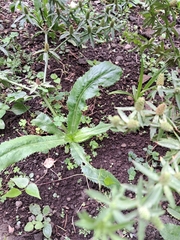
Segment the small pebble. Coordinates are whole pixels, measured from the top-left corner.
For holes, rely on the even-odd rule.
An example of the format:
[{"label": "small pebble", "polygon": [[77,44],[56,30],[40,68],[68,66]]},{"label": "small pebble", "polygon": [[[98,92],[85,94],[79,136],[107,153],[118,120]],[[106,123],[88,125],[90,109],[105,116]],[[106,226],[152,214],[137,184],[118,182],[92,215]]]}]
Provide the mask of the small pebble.
[{"label": "small pebble", "polygon": [[121,147],[125,148],[127,146],[124,142],[122,145],[121,143]]},{"label": "small pebble", "polygon": [[21,202],[23,201],[17,201],[16,200],[15,205],[17,208],[21,207],[23,203]]},{"label": "small pebble", "polygon": [[125,50],[128,50],[132,48],[133,47],[129,44],[126,44],[124,47]]}]

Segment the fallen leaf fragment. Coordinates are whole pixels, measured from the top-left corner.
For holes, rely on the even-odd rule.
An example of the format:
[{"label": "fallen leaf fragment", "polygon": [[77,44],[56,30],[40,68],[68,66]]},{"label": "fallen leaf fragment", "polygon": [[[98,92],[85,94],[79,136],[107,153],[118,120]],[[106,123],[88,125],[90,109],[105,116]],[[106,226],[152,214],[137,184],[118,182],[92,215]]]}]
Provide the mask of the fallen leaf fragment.
[{"label": "fallen leaf fragment", "polygon": [[8,230],[9,234],[13,234],[14,232],[14,227],[11,227],[9,224],[8,226]]},{"label": "fallen leaf fragment", "polygon": [[43,164],[45,166],[43,167],[50,168],[53,166],[56,161],[52,158],[47,158],[44,162]]}]

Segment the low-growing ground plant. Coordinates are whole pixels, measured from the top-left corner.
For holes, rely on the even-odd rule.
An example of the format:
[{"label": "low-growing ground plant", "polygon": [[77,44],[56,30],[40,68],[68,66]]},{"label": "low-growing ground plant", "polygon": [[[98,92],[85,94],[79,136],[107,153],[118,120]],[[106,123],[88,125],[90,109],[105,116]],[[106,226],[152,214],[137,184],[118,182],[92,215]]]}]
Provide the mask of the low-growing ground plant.
[{"label": "low-growing ground plant", "polygon": [[[6,184],[6,186],[5,187],[2,179],[1,184],[1,186],[2,190],[0,196],[0,201],[3,202],[8,198],[13,198],[17,197],[23,193],[23,191],[27,193],[28,195],[41,199],[38,187],[37,186],[34,182],[32,182],[30,178],[21,174],[21,175],[15,176],[11,178],[10,179]],[[8,190],[4,190],[7,188],[8,186]]]},{"label": "low-growing ground plant", "polygon": [[[164,0],[160,1],[156,0],[144,0],[143,3],[143,9],[141,10],[141,14],[143,18],[143,29],[150,29],[152,33],[150,36],[145,36],[141,30],[141,32],[135,31],[131,31],[125,30],[123,34],[125,39],[129,42],[135,44],[135,49],[139,51],[140,55],[144,54],[148,49],[148,53],[152,58],[158,55],[159,56],[156,60],[157,64],[163,61],[173,66],[177,64],[179,67],[180,54],[179,49],[174,40],[179,39],[179,35],[176,28],[177,12],[179,11],[180,5],[179,0],[172,1],[168,0]],[[168,40],[168,44],[166,43]]]},{"label": "low-growing ground plant", "polygon": [[[43,113],[39,114],[36,119],[32,120],[32,124],[36,125],[36,126],[49,134],[50,135],[44,136],[32,135],[20,137],[1,144],[0,147],[0,171],[5,170],[8,166],[17,162],[36,152],[47,152],[52,148],[68,144],[72,156],[76,164],[80,166],[83,173],[87,178],[100,185],[104,185],[111,188],[114,184],[119,186],[119,183],[114,176],[111,178],[112,174],[102,169],[94,169],[88,161],[87,161],[85,152],[83,148],[80,144],[93,137],[106,132],[111,128],[111,124],[100,122],[97,126],[91,127],[84,127],[80,128],[82,112],[86,106],[86,100],[95,96],[98,92],[98,86],[106,87],[110,86],[120,79],[122,72],[121,68],[109,62],[103,62],[93,67],[83,76],[78,79],[74,85],[68,97],[67,104],[68,111],[67,120],[67,125],[62,124],[58,127],[54,124],[53,120],[47,115]],[[52,106],[49,103],[48,107],[52,111]]]},{"label": "low-growing ground plant", "polygon": [[10,8],[12,12],[19,10],[22,12],[22,15],[16,19],[15,24],[20,21],[20,26],[22,27],[26,21],[39,28],[39,33],[43,33],[47,34],[54,39],[58,37],[62,42],[55,48],[57,49],[61,47],[65,42],[69,42],[75,46],[80,46],[84,45],[88,41],[90,41],[91,45],[94,46],[96,42],[100,42],[107,41],[115,36],[115,32],[120,32],[125,26],[127,22],[127,18],[130,8],[134,5],[128,1],[113,1],[110,3],[101,1],[101,7],[98,11],[92,2],[88,0],[75,2],[73,1],[52,1],[42,0],[44,1],[37,0],[33,0],[31,5],[29,5],[24,1],[15,0],[11,5]]},{"label": "low-growing ground plant", "polygon": [[24,228],[25,233],[26,232],[30,232],[34,230],[42,230],[44,237],[49,240],[51,239],[52,231],[51,218],[52,212],[49,206],[47,205],[42,208],[37,204],[32,204],[29,206],[29,210],[32,215],[29,218],[29,222],[27,222]]},{"label": "low-growing ground plant", "polygon": [[[15,83],[11,77],[16,72],[19,62],[14,63],[14,59],[6,58],[6,66],[13,70],[0,72],[0,80],[3,85],[13,84],[24,91],[8,95],[10,104],[15,101],[16,105],[12,111],[22,113],[28,110],[23,101],[29,99],[27,92],[42,99],[53,116],[41,113],[31,122],[37,127],[39,135],[27,135],[0,144],[0,171],[34,153],[39,152],[47,153],[50,149],[60,146],[65,146],[65,152],[68,148],[74,161],[67,159],[67,165],[71,168],[78,164],[86,177],[100,186],[104,186],[111,189],[110,195],[91,190],[87,191],[88,195],[105,205],[96,217],[90,216],[85,212],[79,214],[80,219],[76,224],[83,229],[81,233],[86,234],[93,230],[94,238],[98,240],[114,240],[125,239],[122,231],[131,232],[135,223],[137,227],[137,233],[133,232],[138,240],[144,240],[146,227],[151,224],[157,228],[165,240],[179,237],[179,226],[168,224],[164,224],[161,217],[166,213],[161,204],[166,201],[168,205],[167,212],[179,220],[179,209],[176,205],[175,193],[179,195],[180,177],[179,169],[180,147],[179,129],[180,89],[178,71],[173,70],[171,80],[166,84],[164,72],[166,65],[162,64],[162,69],[153,72],[151,79],[143,85],[144,64],[142,56],[139,80],[137,86],[132,86],[132,93],[119,90],[110,94],[119,93],[129,95],[134,101],[134,106],[116,107],[118,115],[109,116],[110,123],[101,122],[96,126],[89,125],[88,119],[83,119],[83,112],[87,106],[85,101],[98,95],[98,87],[109,87],[118,81],[122,73],[122,69],[109,62],[89,62],[93,67],[83,76],[76,81],[70,93],[52,92],[57,88],[53,86],[57,83],[60,88],[56,91],[61,91],[60,78],[54,73],[50,77],[54,84],[47,82],[48,61],[51,56],[59,60],[59,56],[56,52],[67,42],[79,47],[89,41],[93,47],[98,43],[112,39],[118,31],[123,30],[126,23],[128,10],[132,6],[130,1],[111,1],[103,5],[102,11],[98,15],[89,1],[69,2],[61,1],[34,0],[31,6],[27,7],[26,3],[22,1],[14,1],[11,6],[12,13],[18,8],[23,14],[16,21],[22,26],[26,21],[39,28],[39,33],[44,33],[44,48],[34,54],[42,53],[44,61],[44,72],[37,75],[37,82],[30,82],[24,85],[19,81]],[[128,133],[132,131],[137,132],[140,128],[150,128],[150,137],[156,144],[168,149],[163,156],[154,156],[147,146],[147,151],[152,158],[156,157],[159,168],[156,172],[156,165],[139,160],[133,154],[129,154],[134,167],[129,172],[129,180],[133,180],[136,172],[139,171],[146,178],[140,177],[137,185],[120,183],[114,176],[104,169],[96,169],[91,165],[81,144],[95,136],[102,135],[110,129],[116,132]],[[143,12],[144,22],[144,27],[151,27],[154,32],[150,40],[136,33],[124,32],[124,36],[129,42],[133,42],[137,47],[141,55],[147,50],[159,57],[158,64],[161,60],[174,65],[179,64],[179,50],[173,41],[178,35],[175,27],[176,21],[176,10],[180,8],[178,1],[167,1],[148,0],[141,4],[148,9]],[[50,222],[50,208],[44,207],[42,211],[39,206],[31,204],[30,211],[34,216],[25,227],[25,231],[31,231],[35,229],[43,229],[44,237],[51,238],[52,228]],[[12,177],[9,190],[2,197],[16,197],[24,190],[30,195],[40,198],[38,190],[28,177]],[[61,100],[64,96],[68,96],[67,101],[68,115],[62,115],[60,110],[61,106],[55,103],[56,99]],[[55,40],[58,36],[61,41],[59,45],[51,48],[49,44],[49,38]],[[0,119],[9,110],[9,106],[3,103],[0,112]],[[91,145],[93,151],[99,146],[92,139]],[[0,49],[8,58],[8,52],[4,51],[5,44]],[[168,40],[170,44],[167,48],[164,42]],[[1,120],[1,129],[6,125]],[[42,130],[46,135],[40,136]],[[53,197],[59,197],[55,192]],[[28,72],[28,65],[24,70]],[[126,192],[132,193],[129,197]],[[34,212],[33,207],[39,210]],[[123,16],[123,20],[119,16]]]},{"label": "low-growing ground plant", "polygon": [[[168,202],[168,213],[179,220],[179,210],[176,204],[175,192],[179,196],[180,173],[179,172],[180,142],[178,125],[179,127],[179,96],[173,86],[179,86],[180,79],[173,73],[171,81],[166,82],[163,73],[158,73],[155,84],[149,90],[142,92],[138,99],[134,98],[134,106],[130,107],[116,107],[117,111],[119,115],[109,116],[113,131],[127,133],[131,131],[137,131],[142,128],[149,127],[151,139],[158,145],[164,147],[164,155],[153,154],[152,148],[148,147],[145,149],[153,162],[150,163],[146,160],[139,158],[134,153],[129,153],[129,157],[134,166],[129,171],[129,180],[133,180],[137,171],[146,176],[146,180],[140,177],[137,185],[127,184],[121,184],[119,189],[115,188],[111,189],[109,197],[93,190],[88,190],[87,194],[91,197],[104,204],[105,207],[100,212],[96,218],[89,216],[85,211],[79,214],[80,219],[76,224],[80,227],[94,231],[94,238],[106,240],[110,239],[115,240],[125,239],[122,233],[125,230],[131,232],[135,223],[137,226],[137,234],[133,232],[138,240],[144,240],[146,227],[150,224],[154,225],[165,240],[172,239],[178,239],[180,229],[178,225],[168,223],[164,224],[161,217],[166,213],[162,206],[162,202]],[[155,93],[159,95],[161,102],[158,102],[156,98],[151,95]],[[127,191],[131,191],[131,198],[126,195]],[[155,160],[158,164],[152,164]],[[140,89],[144,88],[140,84]]]}]

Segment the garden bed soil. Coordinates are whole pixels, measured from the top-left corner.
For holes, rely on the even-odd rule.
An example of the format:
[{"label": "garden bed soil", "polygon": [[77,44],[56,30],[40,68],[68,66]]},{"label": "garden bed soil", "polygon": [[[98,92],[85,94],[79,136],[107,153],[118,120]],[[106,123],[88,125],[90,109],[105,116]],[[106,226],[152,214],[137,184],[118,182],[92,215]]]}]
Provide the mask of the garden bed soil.
[{"label": "garden bed soil", "polygon": [[[87,196],[84,190],[91,188],[99,190],[99,186],[87,180],[81,173],[80,168],[69,170],[64,162],[69,155],[64,153],[64,149],[60,147],[51,150],[48,154],[37,153],[32,155],[25,160],[17,164],[21,171],[27,175],[34,173],[34,181],[40,189],[41,200],[29,196],[25,193],[14,199],[9,199],[0,204],[0,239],[13,239],[19,240],[26,239],[31,240],[35,239],[38,240],[43,239],[42,232],[33,232],[27,233],[23,231],[23,227],[27,222],[30,215],[28,207],[32,203],[36,203],[42,206],[49,205],[52,210],[53,240],[63,240],[66,236],[73,240],[92,239],[92,235],[81,232],[75,224],[78,218],[77,213],[83,210],[88,211],[90,215],[96,216],[101,205]],[[108,92],[119,89],[130,91],[133,84],[137,84],[139,73],[139,67],[140,63],[136,52],[128,52],[133,47],[126,43],[121,43],[117,37],[113,42],[96,45],[94,49],[90,46],[85,49],[79,49],[69,45],[66,53],[61,56],[61,61],[57,63],[54,59],[51,60],[48,67],[48,75],[55,73],[61,77],[62,89],[66,91],[70,90],[74,82],[78,77],[83,75],[90,67],[85,60],[109,61],[121,67],[123,71],[123,76],[115,85],[106,90],[101,89],[101,95],[88,102],[88,109],[85,115],[92,118],[93,123],[96,124],[103,118],[106,122],[108,116],[117,114],[114,107],[127,106],[131,106],[133,103],[131,99],[124,95],[109,95]],[[144,131],[123,135],[125,134],[108,132],[108,137],[103,139],[103,141],[98,140],[99,146],[96,157],[92,157],[92,165],[97,168],[103,168],[111,172],[122,183],[128,183],[128,169],[133,165],[128,159],[128,152],[132,151],[140,157],[145,157],[145,153],[142,149],[150,143],[149,133],[144,128]],[[25,134],[19,124],[20,119],[26,119],[29,124],[31,119],[31,114],[37,110],[44,110],[41,105],[39,100],[36,99],[30,102],[31,107],[28,112],[21,116],[15,116],[9,112],[4,118],[6,125],[5,130],[0,130],[0,142],[20,136]],[[42,48],[42,38],[40,36],[27,43],[27,39],[21,37],[19,40],[23,48],[29,53]],[[13,15],[6,15],[1,11],[2,18],[4,25],[3,34],[7,34],[11,32],[10,24],[13,22]],[[157,231],[150,226],[145,238],[150,239],[162,239]],[[44,161],[48,158],[52,158],[56,161],[52,168],[47,170],[43,165]],[[32,67],[35,72],[42,71],[44,67],[43,62],[35,63]],[[14,176],[13,167],[8,168],[9,174],[1,174],[1,177],[9,179]],[[31,134],[33,132],[30,124],[26,131]],[[90,154],[90,148],[87,142],[84,147]],[[0,3],[4,7],[4,11],[9,13],[6,7],[1,0]],[[30,26],[29,31],[33,35],[33,30]],[[108,191],[101,187],[100,191]],[[136,239],[135,235],[131,239]],[[20,225],[16,224],[19,220]],[[60,180],[57,176],[61,176]],[[136,177],[135,181],[139,180]]]}]

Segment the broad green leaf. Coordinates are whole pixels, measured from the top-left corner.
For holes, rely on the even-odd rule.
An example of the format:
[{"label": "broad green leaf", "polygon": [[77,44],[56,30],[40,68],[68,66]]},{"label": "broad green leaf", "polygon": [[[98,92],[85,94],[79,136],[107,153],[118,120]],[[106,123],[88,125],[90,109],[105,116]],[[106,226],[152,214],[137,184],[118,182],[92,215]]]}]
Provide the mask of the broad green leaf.
[{"label": "broad green leaf", "polygon": [[96,184],[102,185],[110,189],[115,186],[119,188],[120,186],[120,182],[109,172],[103,169],[97,169],[92,166],[86,159],[86,155],[83,148],[77,143],[70,143],[71,154],[77,164],[80,165],[81,169],[83,173],[87,178],[93,182],[98,183]]},{"label": "broad green leaf", "polygon": [[13,198],[18,196],[21,195],[22,192],[18,189],[16,188],[12,188],[4,195],[2,196],[4,197]]},{"label": "broad green leaf", "polygon": [[86,100],[87,100],[93,97],[98,93],[99,87],[100,86],[104,87],[108,87],[112,85],[119,80],[122,74],[122,72],[121,68],[109,62],[103,62],[93,67],[81,77],[79,78],[78,78],[72,89],[68,98],[67,104],[69,112],[67,120],[68,131],[71,135],[72,134],[76,133],[81,119],[83,109],[86,107]]},{"label": "broad green leaf", "polygon": [[1,102],[0,103],[0,109],[3,110],[1,109],[5,110],[8,110],[9,108],[9,106]]},{"label": "broad green leaf", "polygon": [[43,235],[47,238],[49,239],[51,237],[52,233],[52,227],[50,223],[46,222],[44,224],[43,231]]},{"label": "broad green leaf", "polygon": [[38,71],[37,78],[42,79],[44,78],[44,72],[40,71],[39,73]]},{"label": "broad green leaf", "polygon": [[10,140],[1,144],[0,145],[0,171],[4,170],[5,169],[12,164],[13,164],[19,161],[36,152],[47,152],[52,148],[54,148],[60,145],[63,145],[67,142],[64,140],[64,136],[52,135],[54,136],[42,136],[30,135],[28,136],[24,136]]},{"label": "broad green leaf", "polygon": [[42,211],[44,216],[48,216],[50,214],[51,210],[49,206],[47,204],[45,207],[44,205],[43,211]]},{"label": "broad green leaf", "polygon": [[36,184],[34,183],[30,183],[26,188],[25,190],[28,195],[41,199],[39,192],[39,190]]},{"label": "broad green leaf", "polygon": [[171,138],[162,138],[161,140],[157,141],[157,144],[163,147],[170,148],[168,149],[180,150],[180,142],[178,140]]},{"label": "broad green leaf", "polygon": [[54,80],[58,78],[57,74],[52,73],[50,76],[52,80],[53,79]]},{"label": "broad green leaf", "polygon": [[111,125],[112,124],[106,124],[102,122],[100,122],[96,127],[90,128],[86,127],[82,128],[79,130],[77,132],[73,138],[74,142],[76,142],[80,143],[85,141],[90,138],[99,134],[105,133],[106,132],[110,129]]},{"label": "broad green leaf", "polygon": [[32,214],[36,215],[41,214],[41,209],[39,205],[37,204],[30,204],[29,209]]},{"label": "broad green leaf", "polygon": [[22,102],[17,102],[12,106],[11,111],[16,115],[20,115],[24,113],[29,110],[30,107],[26,105]]},{"label": "broad green leaf", "polygon": [[0,109],[0,118],[1,118],[5,115],[6,111],[4,109]]},{"label": "broad green leaf", "polygon": [[28,185],[29,181],[30,180],[26,177],[22,177],[21,176],[12,178],[11,179],[16,185],[17,186],[20,188],[24,188]]},{"label": "broad green leaf", "polygon": [[165,226],[161,232],[160,230],[160,233],[164,240],[179,240],[180,238],[180,226],[178,225],[173,224],[169,223],[164,225]]},{"label": "broad green leaf", "polygon": [[42,222],[43,218],[43,214],[38,214],[36,217],[36,221]]},{"label": "broad green leaf", "polygon": [[23,91],[20,91],[18,92],[9,93],[8,95],[9,101],[10,103],[14,101],[22,100],[26,98],[27,98],[27,93]]},{"label": "broad green leaf", "polygon": [[36,223],[34,227],[36,230],[39,230],[43,228],[43,223],[39,221],[37,222]]},{"label": "broad green leaf", "polygon": [[25,225],[24,230],[26,232],[28,232],[33,231],[34,227],[33,223],[31,222],[29,222]]},{"label": "broad green leaf", "polygon": [[115,186],[119,188],[120,186],[120,182],[114,177],[115,176],[106,170],[104,169],[99,169],[98,171],[100,182],[101,182],[103,186],[110,188],[113,188],[111,187]]},{"label": "broad green leaf", "polygon": [[49,116],[43,113],[40,113],[37,117],[36,119],[32,120],[32,123],[37,126],[44,131],[50,133],[50,134],[54,134],[63,135],[62,131],[59,130],[53,122]]}]

